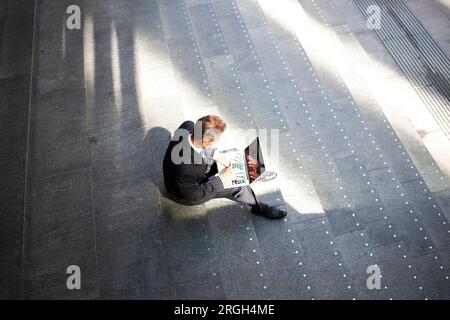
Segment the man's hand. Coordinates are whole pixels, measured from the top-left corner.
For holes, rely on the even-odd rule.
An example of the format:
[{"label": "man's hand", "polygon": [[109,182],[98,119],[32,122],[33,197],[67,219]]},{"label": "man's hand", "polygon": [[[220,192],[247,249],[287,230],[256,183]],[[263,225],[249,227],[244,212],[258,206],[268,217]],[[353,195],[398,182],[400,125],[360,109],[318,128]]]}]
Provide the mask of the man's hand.
[{"label": "man's hand", "polygon": [[221,166],[229,167],[231,166],[232,158],[230,154],[220,152],[216,152],[214,155],[213,159],[219,164],[223,165]]}]

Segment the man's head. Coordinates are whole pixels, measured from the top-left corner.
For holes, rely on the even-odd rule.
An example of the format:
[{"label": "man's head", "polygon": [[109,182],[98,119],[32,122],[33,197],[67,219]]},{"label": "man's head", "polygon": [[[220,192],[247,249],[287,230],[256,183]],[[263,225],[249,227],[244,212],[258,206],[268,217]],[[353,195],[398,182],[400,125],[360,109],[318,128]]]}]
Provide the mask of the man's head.
[{"label": "man's head", "polygon": [[218,142],[222,133],[226,130],[226,124],[220,117],[213,115],[207,115],[197,120],[194,127],[193,142],[196,145],[203,148],[206,148]]}]

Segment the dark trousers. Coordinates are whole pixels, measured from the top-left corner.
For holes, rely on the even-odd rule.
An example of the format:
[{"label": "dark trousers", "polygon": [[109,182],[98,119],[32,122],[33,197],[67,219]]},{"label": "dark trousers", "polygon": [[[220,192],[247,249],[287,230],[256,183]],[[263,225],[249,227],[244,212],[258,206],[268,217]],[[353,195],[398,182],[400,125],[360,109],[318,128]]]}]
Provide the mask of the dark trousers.
[{"label": "dark trousers", "polygon": [[[226,198],[246,205],[253,206],[261,204],[257,200],[257,199],[253,191],[250,186],[241,187],[226,189],[216,192],[214,198]],[[178,203],[189,206],[198,205],[203,203],[206,201],[195,202],[182,199],[168,192],[169,198]]]},{"label": "dark trousers", "polygon": [[244,204],[248,205],[253,206],[257,205],[258,203],[257,199],[253,191],[250,186],[246,186],[242,187],[239,187],[235,188],[227,189],[217,192],[215,198],[227,198],[234,201]]}]

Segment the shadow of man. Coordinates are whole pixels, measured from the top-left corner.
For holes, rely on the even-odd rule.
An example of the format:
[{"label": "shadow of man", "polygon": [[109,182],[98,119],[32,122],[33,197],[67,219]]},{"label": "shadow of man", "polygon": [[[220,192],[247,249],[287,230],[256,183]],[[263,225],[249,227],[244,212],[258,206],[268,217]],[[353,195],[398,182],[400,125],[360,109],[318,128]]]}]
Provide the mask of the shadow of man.
[{"label": "shadow of man", "polygon": [[167,193],[164,186],[163,167],[163,161],[166,150],[171,140],[171,133],[167,129],[160,127],[154,127],[149,130],[146,135],[143,142],[144,157],[145,165],[145,175],[151,179],[155,184],[158,188],[162,196],[167,197]]}]

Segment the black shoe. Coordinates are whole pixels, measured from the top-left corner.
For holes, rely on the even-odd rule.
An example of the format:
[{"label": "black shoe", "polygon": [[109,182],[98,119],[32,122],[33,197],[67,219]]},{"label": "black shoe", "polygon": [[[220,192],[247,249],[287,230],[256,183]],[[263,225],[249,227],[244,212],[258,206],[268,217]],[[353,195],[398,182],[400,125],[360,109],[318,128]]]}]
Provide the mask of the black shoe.
[{"label": "black shoe", "polygon": [[261,204],[258,206],[253,206],[251,210],[252,213],[269,219],[280,219],[286,216],[287,212],[284,210],[279,209],[273,206],[270,206],[265,204]]}]

